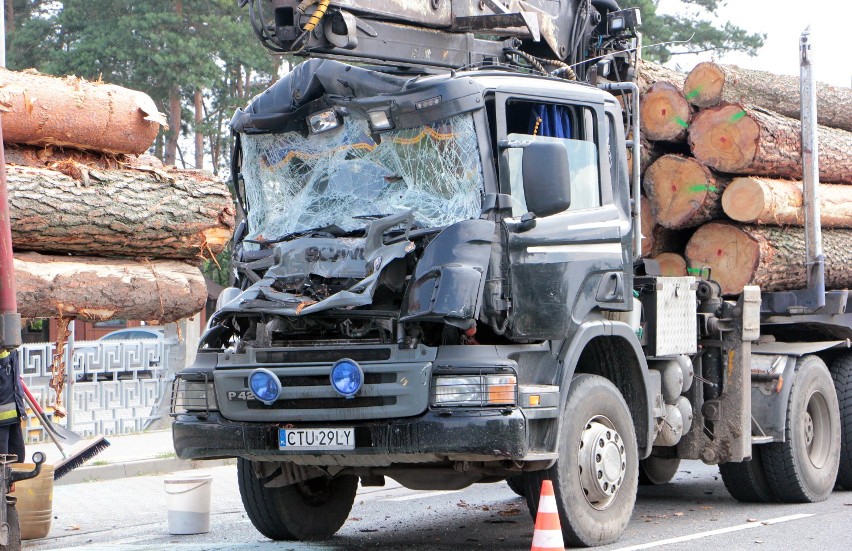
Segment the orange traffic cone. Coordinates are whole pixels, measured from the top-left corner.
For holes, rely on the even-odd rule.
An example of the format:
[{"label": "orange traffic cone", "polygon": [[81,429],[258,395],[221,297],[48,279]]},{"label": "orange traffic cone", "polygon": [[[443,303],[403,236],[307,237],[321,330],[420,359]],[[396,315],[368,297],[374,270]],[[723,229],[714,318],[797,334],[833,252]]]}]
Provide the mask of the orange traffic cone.
[{"label": "orange traffic cone", "polygon": [[551,551],[555,550],[564,551],[565,547],[552,483],[550,480],[543,480],[533,536],[531,551]]}]

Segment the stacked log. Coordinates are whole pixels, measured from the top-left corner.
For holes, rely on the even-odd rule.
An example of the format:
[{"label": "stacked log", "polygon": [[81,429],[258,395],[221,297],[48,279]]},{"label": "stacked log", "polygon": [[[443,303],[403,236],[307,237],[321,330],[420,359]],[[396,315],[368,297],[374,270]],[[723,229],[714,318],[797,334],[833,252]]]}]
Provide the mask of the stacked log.
[{"label": "stacked log", "polygon": [[[779,75],[763,71],[742,69],[738,67],[709,62],[705,62],[697,65],[689,74],[683,84],[683,90],[688,100],[697,107],[705,108],[727,103],[746,103],[763,107],[790,118],[800,119],[800,91],[799,78],[793,76]],[[837,87],[817,82],[818,124],[852,132],[852,89]]]},{"label": "stacked log", "polygon": [[3,110],[4,143],[19,308],[23,317],[74,317],[98,321],[113,318],[170,322],[195,315],[203,307],[207,294],[198,263],[222,251],[234,230],[234,207],[226,184],[203,172],[165,167],[155,158],[142,154],[152,143],[164,119],[148,95],[123,88],[69,77],[62,79],[32,72],[18,73],[0,69],[0,104]]},{"label": "stacked log", "polygon": [[[683,138],[644,128],[643,135],[661,155],[643,171],[644,201],[652,216],[643,226],[653,235],[662,228],[682,236],[688,229],[692,231],[685,248],[650,246],[646,256],[657,260],[664,275],[688,273],[717,280],[726,295],[740,294],[744,285],[759,285],[763,291],[796,290],[807,286],[801,159],[798,79],[710,63],[699,64],[686,78],[675,77],[670,84],[643,83],[643,101],[657,109],[642,108],[650,126],[662,123],[677,102],[659,97],[662,89],[671,97],[682,97],[694,107],[686,134],[689,151],[674,151],[672,142]],[[818,85],[820,186],[819,201],[826,266],[826,288],[839,289],[852,287],[852,270],[850,262],[852,239],[852,89]],[[672,91],[680,82],[682,89]]]},{"label": "stacked log", "polygon": [[647,88],[641,99],[640,110],[644,136],[647,140],[679,142],[684,141],[687,135],[687,129],[692,119],[693,109],[679,88],[669,82],[657,82]]}]

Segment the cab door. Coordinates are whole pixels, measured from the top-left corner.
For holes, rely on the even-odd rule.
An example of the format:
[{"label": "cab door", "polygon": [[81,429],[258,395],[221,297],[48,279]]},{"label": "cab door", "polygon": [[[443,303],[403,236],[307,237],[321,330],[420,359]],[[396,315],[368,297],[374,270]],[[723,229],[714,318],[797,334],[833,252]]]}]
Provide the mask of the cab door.
[{"label": "cab door", "polygon": [[[614,118],[606,114],[603,103],[542,100],[538,98],[498,93],[496,100],[498,141],[501,145],[500,162],[500,183],[502,192],[512,196],[512,217],[504,220],[509,270],[509,328],[515,338],[546,339],[567,338],[594,309],[627,310],[632,286],[632,269],[629,210],[614,192],[613,181],[618,173],[611,165]],[[534,216],[528,212],[525,193],[535,193],[535,182],[523,183],[523,143],[532,141],[547,141],[562,144],[568,157],[570,189],[570,205],[567,210],[544,216]]]}]

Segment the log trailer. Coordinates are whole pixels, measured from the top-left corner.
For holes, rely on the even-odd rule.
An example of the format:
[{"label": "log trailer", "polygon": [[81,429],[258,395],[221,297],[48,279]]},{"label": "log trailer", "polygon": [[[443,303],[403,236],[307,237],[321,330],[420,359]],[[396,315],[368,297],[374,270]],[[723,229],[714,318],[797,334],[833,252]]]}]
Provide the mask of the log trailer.
[{"label": "log trailer", "polygon": [[[638,141],[639,113],[634,74],[639,13],[608,0],[448,1],[246,0],[256,34],[270,49],[312,57],[234,114],[233,176],[242,220],[234,236],[233,286],[224,291],[201,339],[196,362],[178,373],[173,386],[174,446],[181,459],[237,457],[239,487],[247,514],[259,532],[277,541],[330,538],[345,522],[359,486],[382,486],[387,476],[412,489],[455,489],[510,479],[535,516],[542,479],[552,479],[566,542],[589,547],[617,540],[629,522],[639,482],[667,482],[683,458],[717,464],[733,497],[746,502],[811,502],[826,499],[837,481],[852,487],[851,421],[839,415],[852,410],[852,314],[847,313],[848,292],[822,289],[818,217],[810,217],[812,278],[808,289],[766,294],[752,285],[736,296],[723,296],[713,277],[660,277],[657,264],[640,257]],[[633,180],[628,177],[626,148],[633,148]]]}]

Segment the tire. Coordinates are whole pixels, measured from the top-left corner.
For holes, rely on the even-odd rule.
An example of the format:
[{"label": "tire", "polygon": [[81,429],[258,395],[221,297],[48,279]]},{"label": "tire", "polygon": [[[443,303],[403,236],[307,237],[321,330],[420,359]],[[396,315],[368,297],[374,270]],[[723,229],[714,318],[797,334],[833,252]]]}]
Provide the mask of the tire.
[{"label": "tire", "polygon": [[333,479],[317,478],[282,487],[267,488],[254,474],[251,461],[240,457],[237,464],[239,491],[247,514],[251,522],[260,533],[273,540],[320,540],[329,538],[337,532],[347,519],[354,501],[358,485],[358,476],[341,476]]},{"label": "tire", "polygon": [[[638,453],[633,423],[625,401],[617,389],[608,379],[595,375],[581,374],[573,379],[562,414],[559,447],[559,459],[549,470],[523,473],[528,508],[535,519],[539,501],[542,481],[549,478],[553,483],[562,531],[566,546],[583,546],[604,545],[615,541],[621,536],[630,520],[635,502],[638,483]],[[592,454],[593,446],[603,446],[604,454]],[[600,479],[592,476],[596,470],[604,476]],[[612,490],[611,481],[616,489]]]},{"label": "tire", "polygon": [[778,500],[767,481],[762,458],[762,446],[752,446],[752,460],[734,463],[724,463],[719,465],[719,470],[726,488],[732,497],[741,502],[750,503],[766,503],[777,502]]},{"label": "tire", "polygon": [[841,431],[840,459],[837,482],[842,487],[847,490],[852,490],[852,353],[843,353],[832,363],[831,371],[839,404]]},{"label": "tire", "polygon": [[639,461],[639,485],[660,485],[669,483],[674,477],[680,465],[680,458],[665,458],[657,457],[652,455],[645,459]]},{"label": "tire", "polygon": [[522,475],[515,475],[506,478],[506,482],[510,489],[519,496],[524,497],[525,495],[525,487]]},{"label": "tire", "polygon": [[766,444],[761,452],[768,485],[780,501],[788,503],[802,503],[823,501],[829,496],[835,485],[840,461],[840,417],[836,391],[830,374],[824,362],[816,356],[808,355],[800,358],[796,365],[796,373],[787,406],[787,417],[785,425],[785,442]]},{"label": "tire", "polygon": [[22,547],[19,519],[15,504],[11,503],[7,503],[7,518],[6,520],[9,526],[8,539],[7,545],[0,545],[0,551],[21,551]]}]

